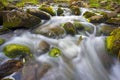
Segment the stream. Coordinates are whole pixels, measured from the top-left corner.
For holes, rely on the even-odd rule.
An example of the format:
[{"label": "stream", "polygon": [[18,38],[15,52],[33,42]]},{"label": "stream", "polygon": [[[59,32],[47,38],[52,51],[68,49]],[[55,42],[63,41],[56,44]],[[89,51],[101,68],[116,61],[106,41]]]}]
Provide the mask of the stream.
[{"label": "stream", "polygon": [[[15,78],[15,80],[29,80],[29,78],[27,77],[33,76],[34,78],[34,80],[120,80],[120,75],[119,77],[120,69],[120,65],[119,61],[108,55],[106,50],[105,47],[105,38],[107,37],[102,35],[102,34],[99,36],[96,35],[98,30],[98,28],[97,27],[101,24],[97,25],[93,24],[88,22],[87,21],[83,16],[83,13],[89,9],[86,9],[82,8],[82,12],[84,12],[79,16],[69,15],[69,13],[65,16],[57,16],[53,17],[48,21],[46,22],[40,26],[41,28],[48,25],[51,27],[54,26],[58,26],[66,22],[72,22],[76,20],[80,22],[85,25],[86,25],[92,29],[90,32],[85,31],[83,32],[78,32],[80,33],[73,36],[67,35],[66,34],[64,35],[60,38],[50,38],[39,34],[35,34],[27,30],[24,31],[20,30],[19,30],[16,32],[11,33],[12,37],[9,38],[9,36],[8,36],[9,40],[3,45],[1,47],[0,57],[1,59],[1,63],[9,59],[3,54],[2,49],[5,45],[13,43],[20,44],[28,46],[31,50],[35,58],[36,62],[40,63],[40,65],[45,63],[46,64],[50,65],[51,67],[42,77],[38,76],[36,78],[37,72],[33,69],[32,71],[32,67],[28,72],[29,73],[21,73],[23,72],[16,73],[10,76]],[[60,56],[56,57],[50,57],[48,53],[49,52],[44,53],[40,53],[41,49],[39,49],[39,43],[42,41],[46,41],[49,45],[50,43],[50,48],[55,47],[59,48],[60,49],[62,53]],[[79,38],[82,37],[82,40],[79,41]],[[3,37],[6,36],[5,34]],[[34,70],[34,74],[33,72]]]}]

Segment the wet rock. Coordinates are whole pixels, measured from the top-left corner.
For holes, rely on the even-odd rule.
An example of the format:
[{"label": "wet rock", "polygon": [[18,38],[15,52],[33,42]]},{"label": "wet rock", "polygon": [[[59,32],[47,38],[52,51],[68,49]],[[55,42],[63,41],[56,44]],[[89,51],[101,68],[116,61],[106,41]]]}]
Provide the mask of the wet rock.
[{"label": "wet rock", "polygon": [[5,43],[5,39],[1,38],[0,39],[0,45],[4,44]]},{"label": "wet rock", "polygon": [[110,35],[110,37],[109,35],[106,39],[106,47],[108,51],[110,54],[115,56],[120,57],[120,28],[116,28],[118,29],[113,30]]},{"label": "wet rock", "polygon": [[105,21],[104,17],[100,15],[97,15],[93,16],[89,18],[88,19],[89,22],[96,23],[101,23]]},{"label": "wet rock", "polygon": [[116,27],[108,25],[104,25],[99,28],[101,28],[100,31],[103,35],[108,36],[109,36],[112,31],[118,27]]},{"label": "wet rock", "polygon": [[3,34],[8,33],[6,32],[10,32],[10,30],[9,29],[4,27],[0,27],[0,35]]},{"label": "wet rock", "polygon": [[21,68],[23,67],[23,63],[21,61],[17,60],[9,60],[4,63],[0,65],[0,79],[1,79],[14,73],[15,72],[16,72]]},{"label": "wet rock", "polygon": [[65,30],[67,34],[74,35],[76,34],[76,29],[72,23],[70,22],[68,22],[64,24],[63,27]]},{"label": "wet rock", "polygon": [[86,18],[89,18],[96,15],[95,13],[88,11],[87,11],[82,15]]},{"label": "wet rock", "polygon": [[2,2],[1,0],[0,5],[0,11],[4,10],[4,6],[5,6]]},{"label": "wet rock", "polygon": [[77,6],[74,6],[70,7],[70,8],[72,12],[72,14],[76,15],[80,15],[81,13],[80,8]]},{"label": "wet rock", "polygon": [[111,18],[107,20],[106,23],[111,24],[120,25],[120,18]]},{"label": "wet rock", "polygon": [[70,4],[70,6],[75,6],[84,7],[88,7],[88,4],[84,1],[71,1]]},{"label": "wet rock", "polygon": [[37,17],[32,15],[25,12],[17,11],[6,11],[8,12],[4,12],[3,15],[3,26],[9,29],[13,29],[24,28],[30,28],[35,26],[41,22],[41,20]]},{"label": "wet rock", "polygon": [[57,15],[59,16],[63,15],[64,11],[60,6],[57,10]]},{"label": "wet rock", "polygon": [[39,47],[38,50],[40,50],[40,53],[45,53],[49,51],[50,46],[46,41],[42,41],[39,43]]},{"label": "wet rock", "polygon": [[1,79],[4,80],[15,80],[10,78],[4,78],[6,79]]},{"label": "wet rock", "polygon": [[73,24],[77,31],[80,31],[84,29],[84,28],[83,24],[79,23],[81,22],[75,21]]},{"label": "wet rock", "polygon": [[32,56],[32,54],[29,47],[25,46],[26,45],[14,44],[9,44],[5,46],[4,45],[3,51],[6,56],[10,58],[14,58],[24,56],[29,56],[27,55]]},{"label": "wet rock", "polygon": [[43,27],[44,28],[39,27],[34,30],[33,32],[37,34],[40,34],[45,36],[54,38],[58,37],[62,37],[60,36],[64,35],[64,29],[58,26],[48,26],[50,25]]},{"label": "wet rock", "polygon": [[32,15],[39,17],[41,19],[45,20],[49,20],[51,17],[52,16],[47,13],[43,11],[33,9],[29,9],[26,11]]},{"label": "wet rock", "polygon": [[106,20],[110,18],[117,17],[117,13],[115,12],[100,12],[101,16],[102,14],[105,20]]},{"label": "wet rock", "polygon": [[52,6],[44,5],[42,5],[39,9],[48,13],[53,16],[57,15],[56,14]]},{"label": "wet rock", "polygon": [[53,57],[57,57],[60,56],[62,52],[59,50],[61,49],[59,49],[55,47],[53,48],[49,51],[49,56]]}]

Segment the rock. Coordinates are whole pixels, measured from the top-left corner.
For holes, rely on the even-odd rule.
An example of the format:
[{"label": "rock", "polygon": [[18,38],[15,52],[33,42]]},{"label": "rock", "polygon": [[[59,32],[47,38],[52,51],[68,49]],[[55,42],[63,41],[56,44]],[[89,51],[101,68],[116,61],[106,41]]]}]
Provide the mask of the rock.
[{"label": "rock", "polygon": [[49,52],[49,56],[53,57],[57,57],[61,55],[63,53],[60,51],[61,50],[57,48],[56,47],[52,48]]},{"label": "rock", "polygon": [[97,15],[93,16],[89,18],[88,19],[89,22],[96,23],[101,23],[105,21],[104,17],[100,15]]},{"label": "rock", "polygon": [[29,56],[27,55],[32,56],[32,54],[29,47],[25,46],[26,45],[14,44],[9,44],[5,46],[4,45],[3,51],[6,56],[10,58],[14,58],[24,56]]},{"label": "rock", "polygon": [[96,15],[95,13],[88,11],[87,11],[82,15],[86,18],[89,18]]},{"label": "rock", "polygon": [[42,41],[39,43],[39,47],[38,50],[40,50],[40,53],[45,53],[49,51],[50,46],[46,41]]},{"label": "rock", "polygon": [[100,12],[101,16],[102,14],[105,20],[106,20],[110,18],[117,17],[117,13],[115,12]]},{"label": "rock", "polygon": [[73,24],[77,31],[80,31],[84,29],[84,26],[79,22],[75,21]]},{"label": "rock", "polygon": [[5,6],[1,1],[0,3],[0,11],[4,10],[4,6]]},{"label": "rock", "polygon": [[120,25],[120,18],[111,18],[107,20],[106,23],[111,24]]},{"label": "rock", "polygon": [[64,11],[60,6],[57,10],[57,15],[59,16],[63,15]]},{"label": "rock", "polygon": [[72,12],[72,14],[76,15],[80,15],[81,13],[80,8],[77,6],[74,6],[70,7],[70,8]]},{"label": "rock", "polygon": [[5,39],[0,38],[0,46],[5,43]]},{"label": "rock", "polygon": [[45,36],[54,38],[59,37],[61,37],[64,33],[64,29],[60,28],[62,27],[56,26],[51,26],[53,27],[49,26],[46,26],[42,28],[40,27],[36,28],[33,32],[37,34],[40,34]]},{"label": "rock", "polygon": [[53,16],[57,15],[56,14],[52,6],[42,5],[39,9],[48,13]]},{"label": "rock", "polygon": [[3,34],[8,33],[6,32],[10,32],[10,30],[9,29],[4,27],[0,27],[0,35]]},{"label": "rock", "polygon": [[9,60],[7,61],[1,65],[0,66],[0,80],[3,78],[12,74],[15,72],[16,72],[21,68],[23,67],[23,63],[21,61],[17,60]]},{"label": "rock", "polygon": [[51,17],[52,16],[47,13],[43,11],[33,9],[29,9],[26,11],[32,15],[39,17],[41,19],[45,20],[49,20]]},{"label": "rock", "polygon": [[118,27],[116,27],[108,25],[104,25],[100,27],[101,29],[100,28],[100,33],[101,33],[106,36],[109,36],[112,31]]},{"label": "rock", "polygon": [[4,78],[6,79],[1,79],[4,80],[15,80],[10,78]]},{"label": "rock", "polygon": [[72,23],[70,22],[68,22],[64,24],[63,27],[65,30],[67,34],[74,35],[76,34],[76,29]]},{"label": "rock", "polygon": [[110,54],[115,56],[120,57],[120,27],[116,29],[111,32],[110,37],[109,35],[106,39],[106,47]]},{"label": "rock", "polygon": [[3,15],[3,26],[9,29],[13,29],[24,28],[30,28],[35,26],[41,22],[41,20],[37,17],[32,15],[25,12],[17,11],[6,11],[8,12],[4,12]]}]

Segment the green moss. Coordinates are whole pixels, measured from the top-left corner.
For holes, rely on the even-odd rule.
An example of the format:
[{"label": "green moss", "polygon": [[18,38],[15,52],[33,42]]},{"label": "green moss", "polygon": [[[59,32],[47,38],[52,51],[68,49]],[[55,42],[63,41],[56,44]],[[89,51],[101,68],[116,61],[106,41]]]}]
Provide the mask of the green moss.
[{"label": "green moss", "polygon": [[21,56],[23,56],[27,55],[32,56],[32,54],[29,47],[25,46],[26,45],[14,44],[10,44],[6,45],[3,49],[4,54],[8,57],[11,58],[15,58]]},{"label": "green moss", "polygon": [[39,9],[48,13],[53,16],[57,15],[56,14],[52,6],[48,6],[42,5]]},{"label": "green moss", "polygon": [[65,30],[67,34],[74,35],[76,34],[76,29],[72,23],[70,22],[66,22],[68,23],[65,23],[63,27]]},{"label": "green moss", "polygon": [[53,57],[57,57],[61,55],[61,51],[57,48],[52,48],[49,52],[49,56]]},{"label": "green moss", "polygon": [[73,24],[76,29],[79,30],[83,30],[84,28],[84,26],[79,22],[75,21]]},{"label": "green moss", "polygon": [[4,80],[14,80],[10,78],[4,78],[6,79],[1,79]]},{"label": "green moss", "polygon": [[82,15],[86,18],[87,18],[97,15],[95,13],[88,11],[87,11]]},{"label": "green moss", "polygon": [[0,38],[0,45],[1,45],[5,43],[5,39]]},{"label": "green moss", "polygon": [[62,15],[64,11],[63,10],[63,9],[59,7],[57,10],[57,14],[58,16]]},{"label": "green moss", "polygon": [[70,8],[72,12],[72,14],[76,15],[80,15],[81,13],[80,8],[77,6],[73,6]]},{"label": "green moss", "polygon": [[0,29],[0,34],[4,34],[10,31],[8,28],[3,27],[1,28]]},{"label": "green moss", "polygon": [[120,28],[116,28],[118,29],[113,30],[110,35],[110,37],[109,35],[106,39],[106,46],[110,54],[117,56],[120,55],[119,53],[120,49]]}]

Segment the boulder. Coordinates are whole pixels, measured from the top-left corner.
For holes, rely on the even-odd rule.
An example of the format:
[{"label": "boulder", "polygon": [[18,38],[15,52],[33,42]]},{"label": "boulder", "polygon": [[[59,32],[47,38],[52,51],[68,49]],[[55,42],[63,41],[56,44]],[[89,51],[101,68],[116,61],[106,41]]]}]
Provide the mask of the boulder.
[{"label": "boulder", "polygon": [[1,38],[0,39],[0,46],[5,43],[5,39]]},{"label": "boulder", "polygon": [[70,8],[72,12],[72,14],[76,15],[80,15],[81,13],[80,8],[77,6],[74,6],[70,7]]},{"label": "boulder", "polygon": [[37,17],[32,15],[25,12],[17,11],[6,11],[4,12],[3,13],[3,26],[9,29],[25,28],[30,28],[35,26],[41,22],[41,20]]},{"label": "boulder", "polygon": [[31,58],[32,54],[30,48],[24,45],[16,44],[9,44],[3,47],[3,51],[6,56],[10,58],[14,58],[24,56],[28,56],[28,54]]},{"label": "boulder", "polygon": [[106,47],[109,53],[110,54],[115,56],[120,57],[120,27],[116,29],[111,32],[110,37],[109,35],[106,39]]},{"label": "boulder", "polygon": [[63,27],[65,30],[67,34],[74,35],[76,34],[76,29],[72,23],[70,22],[68,22],[64,24]]},{"label": "boulder", "polygon": [[52,16],[47,13],[43,11],[34,9],[29,9],[26,11],[32,15],[39,17],[41,19],[45,20],[49,20],[51,17]]},{"label": "boulder", "polygon": [[57,15],[59,16],[63,15],[64,11],[60,6],[57,10]]},{"label": "boulder", "polygon": [[44,28],[39,27],[34,30],[33,32],[37,34],[40,34],[45,36],[54,38],[58,37],[62,37],[60,36],[64,35],[64,29],[58,26],[52,26],[52,27],[48,25],[49,26],[42,27]]},{"label": "boulder", "polygon": [[57,15],[56,14],[52,6],[44,5],[42,5],[42,7],[41,5],[39,9],[48,13],[53,16]]},{"label": "boulder", "polygon": [[61,55],[63,53],[60,51],[61,50],[55,47],[53,47],[49,52],[49,56],[53,57],[57,57]]},{"label": "boulder", "polygon": [[111,24],[120,25],[120,18],[111,18],[107,20],[106,23]]},{"label": "boulder", "polygon": [[4,27],[0,27],[0,35],[3,34],[10,32],[10,30],[9,29]]},{"label": "boulder", "polygon": [[87,11],[82,15],[86,18],[89,18],[96,15],[94,12]]}]

